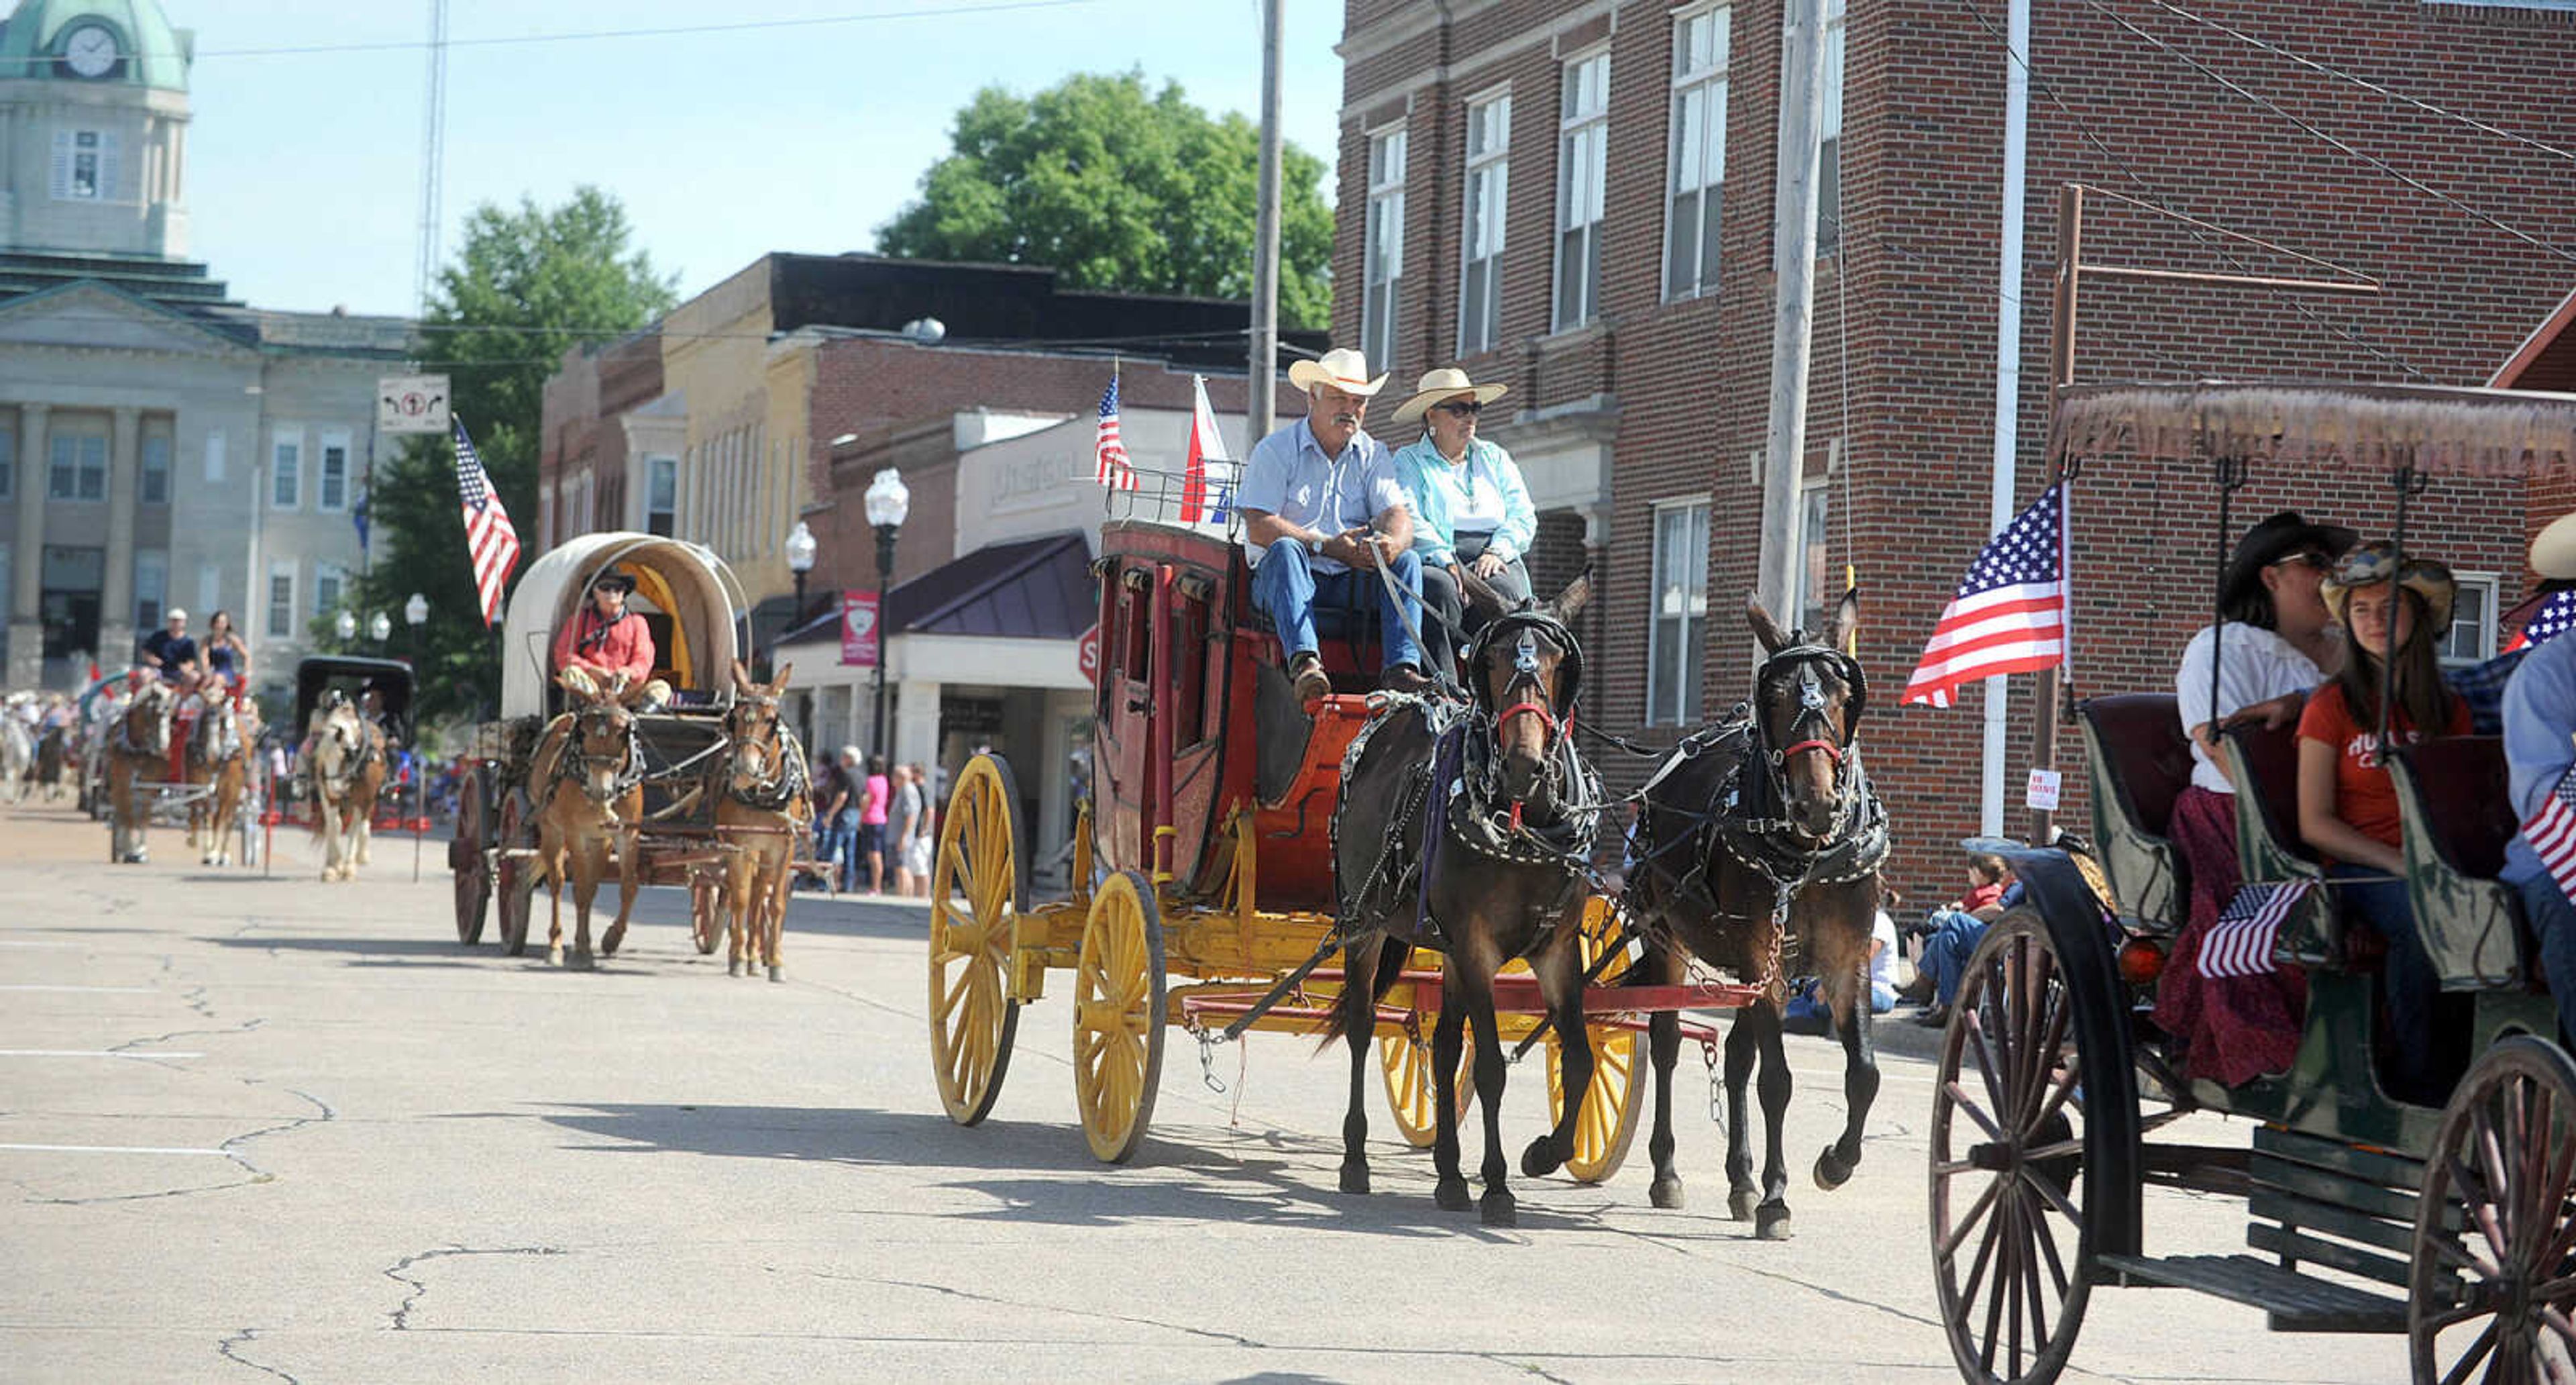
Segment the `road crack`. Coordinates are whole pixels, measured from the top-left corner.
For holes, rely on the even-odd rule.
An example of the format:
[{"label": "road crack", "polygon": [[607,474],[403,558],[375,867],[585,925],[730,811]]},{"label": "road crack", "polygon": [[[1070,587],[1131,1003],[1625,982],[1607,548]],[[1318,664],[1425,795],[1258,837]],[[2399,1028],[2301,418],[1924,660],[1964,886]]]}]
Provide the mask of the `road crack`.
[{"label": "road crack", "polygon": [[[320,1099],[298,1089],[284,1089],[314,1107],[316,1113],[293,1118],[230,1137],[216,1148],[246,1175],[229,1182],[198,1186],[166,1188],[145,1192],[78,1198],[63,1198],[32,1195],[33,1190],[22,1181],[11,1179],[32,1194],[25,1201],[35,1205],[84,1206],[143,1201],[218,1192],[274,1182],[278,1175],[254,1162],[236,1147],[254,1140],[336,1120],[336,1111]],[[246,1086],[263,1086],[257,1079],[239,1078]]]},{"label": "road crack", "polygon": [[426,1278],[414,1278],[403,1272],[431,1260],[463,1256],[553,1256],[567,1254],[562,1248],[550,1246],[470,1247],[452,1243],[445,1247],[434,1248],[406,1256],[380,1273],[408,1287],[409,1291],[389,1316],[389,1327],[396,1332],[410,1330],[409,1316],[426,1292]]},{"label": "road crack", "polygon": [[257,1341],[260,1329],[246,1326],[217,1344],[218,1354],[236,1363],[286,1381],[291,1385],[300,1385],[297,1377],[285,1371],[248,1358],[240,1354],[236,1348]]}]

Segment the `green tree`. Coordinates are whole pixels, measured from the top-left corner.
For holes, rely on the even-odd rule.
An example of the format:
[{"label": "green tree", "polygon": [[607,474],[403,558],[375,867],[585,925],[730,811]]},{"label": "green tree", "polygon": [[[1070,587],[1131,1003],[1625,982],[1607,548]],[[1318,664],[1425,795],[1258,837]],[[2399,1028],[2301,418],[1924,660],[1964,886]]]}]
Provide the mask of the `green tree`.
[{"label": "green tree", "polygon": [[[526,542],[534,542],[542,386],[568,347],[614,339],[647,323],[675,303],[675,282],[657,273],[644,253],[630,248],[631,229],[622,205],[606,192],[585,185],[559,206],[544,209],[525,197],[514,211],[484,203],[467,218],[464,244],[441,273],[423,327],[428,361],[451,376],[452,409],[466,426],[495,488]],[[396,650],[409,651],[400,611],[411,592],[421,592],[431,605],[421,665],[420,709],[431,718],[476,713],[499,692],[494,640],[484,627],[468,560],[450,439],[415,438],[375,470],[367,496],[376,559],[357,585],[356,607],[394,615]]]},{"label": "green tree", "polygon": [[[1022,263],[1055,267],[1070,288],[1249,298],[1257,190],[1258,129],[1238,113],[1212,118],[1171,82],[1151,94],[1141,71],[1117,75],[1078,74],[1028,99],[988,86],[960,111],[952,132],[952,150],[921,178],[921,195],[878,232],[882,254],[933,259]],[[1288,327],[1321,327],[1330,321],[1333,217],[1322,196],[1323,162],[1292,143],[1283,148],[1281,322]]]}]

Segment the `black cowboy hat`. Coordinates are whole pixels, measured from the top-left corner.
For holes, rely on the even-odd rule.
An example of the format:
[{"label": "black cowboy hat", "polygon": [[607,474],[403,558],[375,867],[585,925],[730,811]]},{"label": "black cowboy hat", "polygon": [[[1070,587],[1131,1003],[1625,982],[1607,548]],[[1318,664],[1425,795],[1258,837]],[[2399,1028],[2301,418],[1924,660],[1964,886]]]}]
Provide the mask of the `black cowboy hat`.
[{"label": "black cowboy hat", "polygon": [[594,590],[631,594],[636,589],[637,583],[634,577],[625,570],[613,568],[597,576],[592,585]]},{"label": "black cowboy hat", "polygon": [[2280,511],[2262,520],[2242,535],[2222,575],[2219,599],[2222,608],[2234,606],[2259,583],[2262,569],[2288,554],[2310,547],[2323,549],[2331,559],[2338,557],[2358,543],[2358,532],[2346,527],[2307,522],[2297,511]]}]

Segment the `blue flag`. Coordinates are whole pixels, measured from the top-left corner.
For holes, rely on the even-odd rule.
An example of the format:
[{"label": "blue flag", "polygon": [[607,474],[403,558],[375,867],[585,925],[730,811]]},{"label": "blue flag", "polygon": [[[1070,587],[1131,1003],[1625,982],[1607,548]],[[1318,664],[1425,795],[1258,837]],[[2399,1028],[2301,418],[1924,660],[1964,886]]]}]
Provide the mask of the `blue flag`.
[{"label": "blue flag", "polygon": [[352,508],[351,513],[363,554],[368,553],[370,544],[370,518],[369,514],[370,498],[362,495]]}]

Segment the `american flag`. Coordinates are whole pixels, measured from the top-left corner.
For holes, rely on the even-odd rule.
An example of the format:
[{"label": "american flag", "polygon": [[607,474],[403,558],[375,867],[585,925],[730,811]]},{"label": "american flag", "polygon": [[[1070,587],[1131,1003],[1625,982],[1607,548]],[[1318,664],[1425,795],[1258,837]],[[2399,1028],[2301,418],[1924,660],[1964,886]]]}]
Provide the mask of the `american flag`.
[{"label": "american flag", "polygon": [[2274,969],[2273,952],[2280,926],[2313,886],[2310,880],[2249,884],[2241,886],[2203,940],[2197,956],[2197,968],[2204,977],[2217,978],[2267,975]]},{"label": "american flag", "polygon": [[2521,835],[2571,901],[2576,901],[2576,769],[2562,776],[2540,808],[2520,826]]},{"label": "american flag", "polygon": [[470,559],[487,628],[499,619],[503,589],[521,551],[518,536],[481,463],[461,419],[452,419],[456,451],[457,478]]},{"label": "american flag", "polygon": [[2521,630],[2502,651],[2507,653],[2540,646],[2576,627],[2576,588],[2552,594],[2533,612]]},{"label": "american flag", "polygon": [[1990,676],[2043,669],[2058,664],[2064,655],[2066,624],[2064,482],[2051,485],[1982,550],[1940,619],[1901,700],[1947,708],[1960,684]]},{"label": "american flag", "polygon": [[1113,376],[1099,404],[1097,433],[1095,445],[1095,479],[1101,485],[1115,489],[1133,491],[1139,489],[1139,480],[1121,439],[1119,409],[1119,389],[1117,377]]}]

